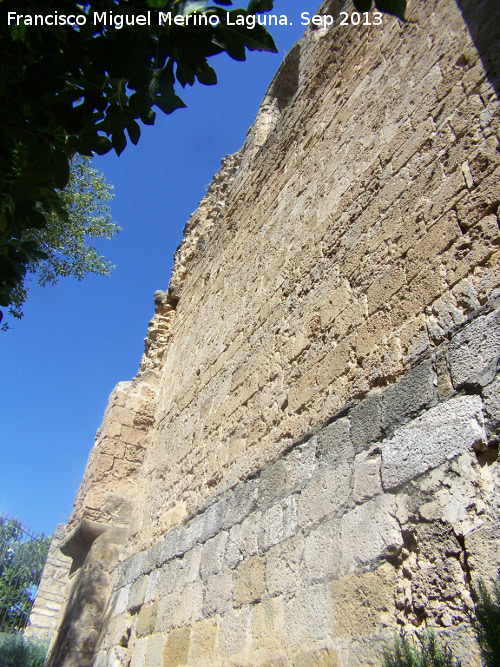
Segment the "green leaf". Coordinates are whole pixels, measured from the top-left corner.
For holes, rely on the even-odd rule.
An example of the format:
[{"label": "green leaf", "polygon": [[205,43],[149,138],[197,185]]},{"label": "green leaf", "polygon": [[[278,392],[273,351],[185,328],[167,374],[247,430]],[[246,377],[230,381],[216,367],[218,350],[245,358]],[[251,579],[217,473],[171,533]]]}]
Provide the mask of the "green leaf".
[{"label": "green leaf", "polygon": [[141,133],[140,127],[137,122],[133,120],[128,126],[127,124],[127,129],[130,139],[135,146],[138,143]]},{"label": "green leaf", "polygon": [[378,10],[385,13],[391,14],[396,16],[405,22],[406,0],[375,0],[375,4]]},{"label": "green leaf", "polygon": [[126,146],[127,140],[125,134],[123,130],[119,130],[111,135],[111,139],[113,147],[115,151],[118,156],[122,153]]},{"label": "green leaf", "polygon": [[370,11],[372,4],[372,0],[353,0],[353,3],[356,9],[360,12],[366,12]]},{"label": "green leaf", "polygon": [[262,13],[273,9],[273,0],[250,0],[248,5],[247,10],[249,14]]},{"label": "green leaf", "polygon": [[203,64],[205,65],[196,72],[196,76],[199,82],[205,85],[215,85],[217,82],[217,76],[215,70],[206,63]]}]

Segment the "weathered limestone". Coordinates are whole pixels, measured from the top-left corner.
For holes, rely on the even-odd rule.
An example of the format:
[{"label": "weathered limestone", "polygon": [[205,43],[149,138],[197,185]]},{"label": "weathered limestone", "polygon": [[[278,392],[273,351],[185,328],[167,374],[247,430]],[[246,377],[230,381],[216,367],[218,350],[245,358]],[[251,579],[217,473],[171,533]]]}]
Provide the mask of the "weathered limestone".
[{"label": "weathered limestone", "polygon": [[[500,563],[497,539],[500,516],[498,451],[500,326],[499,123],[498,80],[500,7],[495,0],[410,2],[406,25],[386,16],[382,27],[365,25],[308,30],[275,76],[241,152],[227,157],[199,207],[187,223],[167,292],[158,292],[138,376],[113,392],[76,501],[70,530],[87,521],[128,531],[128,539],[99,548],[109,531],[97,538],[72,576],[68,600],[50,664],[221,666],[232,665],[381,665],[383,647],[398,627],[411,631],[433,625],[469,666],[480,666],[468,623],[472,581],[493,576]],[[352,11],[350,3],[324,2],[319,12]],[[88,599],[85,592],[95,575],[100,594]]]},{"label": "weathered limestone", "polygon": [[68,576],[72,562],[72,559],[62,554],[60,548],[65,536],[65,524],[58,524],[54,532],[34,604],[30,615],[29,624],[25,630],[25,635],[47,640],[51,639],[56,628],[59,614],[65,602],[65,592],[68,580]]}]

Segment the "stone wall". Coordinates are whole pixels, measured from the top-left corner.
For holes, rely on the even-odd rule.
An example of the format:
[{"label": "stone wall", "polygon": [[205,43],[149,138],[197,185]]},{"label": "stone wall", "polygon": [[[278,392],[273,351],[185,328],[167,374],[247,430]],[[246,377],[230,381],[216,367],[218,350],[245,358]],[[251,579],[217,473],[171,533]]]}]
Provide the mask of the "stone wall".
[{"label": "stone wall", "polygon": [[[500,254],[499,50],[500,6],[495,0],[412,0],[406,25],[386,16],[382,26],[342,26],[306,31],[272,81],[242,150],[225,158],[208,192],[186,225],[167,291],[155,293],[155,308],[137,378],[116,388],[92,450],[63,549],[75,558],[67,609],[49,665],[112,665],[357,665],[380,664],[381,645],[396,629],[436,625],[471,665],[478,661],[466,620],[471,581],[494,575],[498,562],[498,387]],[[350,3],[324,2],[319,12],[352,11]],[[94,571],[104,583],[87,598]]]},{"label": "stone wall", "polygon": [[382,647],[398,626],[409,630],[434,625],[467,665],[480,665],[467,615],[472,606],[471,582],[494,577],[500,562],[500,505],[498,497],[499,468],[496,448],[487,446],[500,421],[498,361],[500,357],[500,300],[492,302],[432,353],[425,353],[399,381],[349,405],[316,433],[288,448],[280,457],[234,487],[232,491],[149,548],[125,560],[117,569],[115,590],[106,612],[107,621],[95,665],[121,664],[134,666],[186,665],[380,665]]},{"label": "stone wall", "polygon": [[61,545],[64,539],[66,526],[58,523],[50,545],[40,583],[30,616],[29,623],[25,630],[25,635],[47,640],[51,639],[57,627],[59,615],[65,603],[65,596],[69,573],[72,561],[69,557],[63,555],[60,550]]}]

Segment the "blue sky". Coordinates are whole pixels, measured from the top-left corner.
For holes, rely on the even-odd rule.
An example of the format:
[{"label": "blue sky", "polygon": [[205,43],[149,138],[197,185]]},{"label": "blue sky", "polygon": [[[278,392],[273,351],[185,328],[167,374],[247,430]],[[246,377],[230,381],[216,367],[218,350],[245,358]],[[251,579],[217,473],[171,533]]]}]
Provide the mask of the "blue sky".
[{"label": "blue sky", "polygon": [[119,159],[113,154],[95,159],[94,163],[116,190],[111,214],[123,231],[102,250],[117,267],[110,278],[88,276],[82,283],[67,278],[54,287],[32,288],[23,319],[0,337],[0,355],[3,379],[0,390],[0,512],[12,513],[34,530],[52,533],[57,523],[67,521],[109,394],[117,382],[131,379],[137,371],[149,319],[153,313],[153,293],[168,285],[174,252],[182,238],[182,229],[227,153],[236,152],[244,142],[246,130],[252,123],[263,94],[285,54],[302,33],[300,12],[314,12],[320,0],[275,0],[275,13],[285,13],[292,24],[271,29],[280,54],[250,52],[246,63],[238,63],[223,55],[211,59],[220,83],[211,87],[198,85],[179,93],[189,107],[166,117],[159,111],[155,127],[144,127],[139,146],[129,145]]}]

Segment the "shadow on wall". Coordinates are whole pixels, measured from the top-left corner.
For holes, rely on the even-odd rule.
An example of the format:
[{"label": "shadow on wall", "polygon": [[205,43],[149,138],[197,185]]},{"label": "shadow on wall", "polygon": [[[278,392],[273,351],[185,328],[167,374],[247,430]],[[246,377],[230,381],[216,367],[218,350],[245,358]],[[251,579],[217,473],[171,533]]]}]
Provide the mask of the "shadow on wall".
[{"label": "shadow on wall", "polygon": [[[495,4],[484,0],[456,0],[472,39],[476,47],[489,80],[495,90],[496,96],[500,101],[500,2]],[[463,58],[461,54],[457,54],[458,59]],[[463,65],[468,64],[463,61]]]}]

